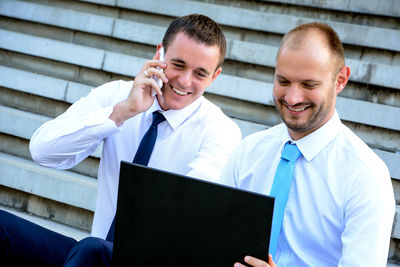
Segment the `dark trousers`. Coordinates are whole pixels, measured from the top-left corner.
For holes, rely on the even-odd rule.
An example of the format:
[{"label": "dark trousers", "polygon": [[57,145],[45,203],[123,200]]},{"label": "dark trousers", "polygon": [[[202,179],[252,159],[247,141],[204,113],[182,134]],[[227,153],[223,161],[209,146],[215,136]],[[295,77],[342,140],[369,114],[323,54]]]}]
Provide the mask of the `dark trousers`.
[{"label": "dark trousers", "polygon": [[80,266],[85,267],[96,266],[103,267],[114,266],[112,263],[112,257],[113,243],[100,238],[92,237],[87,238],[83,239],[74,245],[69,254],[65,262],[64,267],[69,267]]},{"label": "dark trousers", "polygon": [[[34,266],[62,266],[72,247],[78,242],[74,239],[55,232],[28,221],[5,211],[0,210],[0,258],[2,262],[2,266],[13,266],[17,265]],[[3,265],[4,262],[10,263]]]}]

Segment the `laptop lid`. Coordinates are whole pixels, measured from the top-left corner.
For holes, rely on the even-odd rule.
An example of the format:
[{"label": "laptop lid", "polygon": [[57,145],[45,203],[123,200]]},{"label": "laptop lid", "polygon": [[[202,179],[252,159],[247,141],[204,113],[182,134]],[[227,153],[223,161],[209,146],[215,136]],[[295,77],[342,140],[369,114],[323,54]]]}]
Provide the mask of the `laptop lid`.
[{"label": "laptop lid", "polygon": [[266,260],[268,250],[274,203],[274,198],[197,179],[125,162],[121,162],[118,199],[113,252],[113,262],[119,265],[148,266],[231,266],[238,261],[242,262],[245,255],[249,255]]}]

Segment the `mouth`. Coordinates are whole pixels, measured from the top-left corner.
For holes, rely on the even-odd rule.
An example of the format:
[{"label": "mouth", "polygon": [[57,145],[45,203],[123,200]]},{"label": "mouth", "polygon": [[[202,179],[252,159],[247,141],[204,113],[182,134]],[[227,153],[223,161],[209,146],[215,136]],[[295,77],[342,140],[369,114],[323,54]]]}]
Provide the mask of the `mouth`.
[{"label": "mouth", "polygon": [[301,112],[309,108],[310,107],[312,106],[310,105],[305,106],[294,108],[296,107],[292,107],[290,106],[286,103],[283,104],[291,111],[294,112]]},{"label": "mouth", "polygon": [[303,111],[308,107],[298,108],[292,108],[288,106],[287,107],[288,109],[295,112],[299,112]]},{"label": "mouth", "polygon": [[185,92],[178,89],[174,87],[172,87],[172,90],[177,94],[181,96],[185,96],[189,94],[189,92]]}]

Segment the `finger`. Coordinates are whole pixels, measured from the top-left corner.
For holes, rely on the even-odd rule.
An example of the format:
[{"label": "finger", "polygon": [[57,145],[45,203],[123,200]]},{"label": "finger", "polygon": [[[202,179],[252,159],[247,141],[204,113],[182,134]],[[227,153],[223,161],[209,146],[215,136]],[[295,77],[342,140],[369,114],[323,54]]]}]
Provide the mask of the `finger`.
[{"label": "finger", "polygon": [[162,92],[160,88],[154,79],[150,78],[143,78],[139,80],[135,80],[134,87],[133,85],[133,90],[139,90],[139,88],[145,92],[146,92],[153,97],[154,97],[154,92],[158,95],[162,96]]},{"label": "finger", "polygon": [[270,267],[270,265],[264,261],[261,260],[250,256],[246,256],[244,259],[246,263],[247,263],[255,267]]},{"label": "finger", "polygon": [[271,254],[268,254],[268,264],[272,267],[277,267],[277,266],[273,260],[273,258]]},{"label": "finger", "polygon": [[145,79],[147,80],[146,85],[154,89],[156,93],[156,94],[161,96],[162,94],[161,88],[158,85],[154,79],[150,78],[147,78],[149,79]]},{"label": "finger", "polygon": [[155,68],[160,67],[158,68],[165,69],[167,66],[168,65],[164,62],[163,62],[156,60],[150,60],[146,61],[139,72],[139,73],[150,68]]},{"label": "finger", "polygon": [[147,73],[147,78],[155,76],[161,79],[164,83],[168,82],[168,78],[166,76],[164,72],[158,69],[152,67],[144,71],[145,76]]},{"label": "finger", "polygon": [[246,266],[241,264],[241,263],[236,262],[234,265],[234,267],[246,267]]}]

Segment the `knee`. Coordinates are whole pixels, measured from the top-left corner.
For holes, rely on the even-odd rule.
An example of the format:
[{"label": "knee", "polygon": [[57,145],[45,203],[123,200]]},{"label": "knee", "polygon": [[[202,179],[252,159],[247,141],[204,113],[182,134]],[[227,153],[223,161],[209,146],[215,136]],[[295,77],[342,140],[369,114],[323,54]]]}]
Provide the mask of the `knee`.
[{"label": "knee", "polygon": [[112,243],[103,239],[94,237],[87,237],[78,242],[71,250],[64,264],[64,267],[71,266],[111,266]]},{"label": "knee", "polygon": [[81,247],[79,248],[85,251],[85,253],[93,253],[100,252],[106,249],[107,249],[106,241],[103,239],[95,237],[87,237],[78,242],[78,246]]},{"label": "knee", "polygon": [[107,252],[111,250],[112,252],[112,243],[103,239],[95,237],[88,237],[81,240],[77,243],[74,246],[71,250],[70,255],[73,254],[78,254],[85,255],[85,257],[90,256],[102,255]]}]

